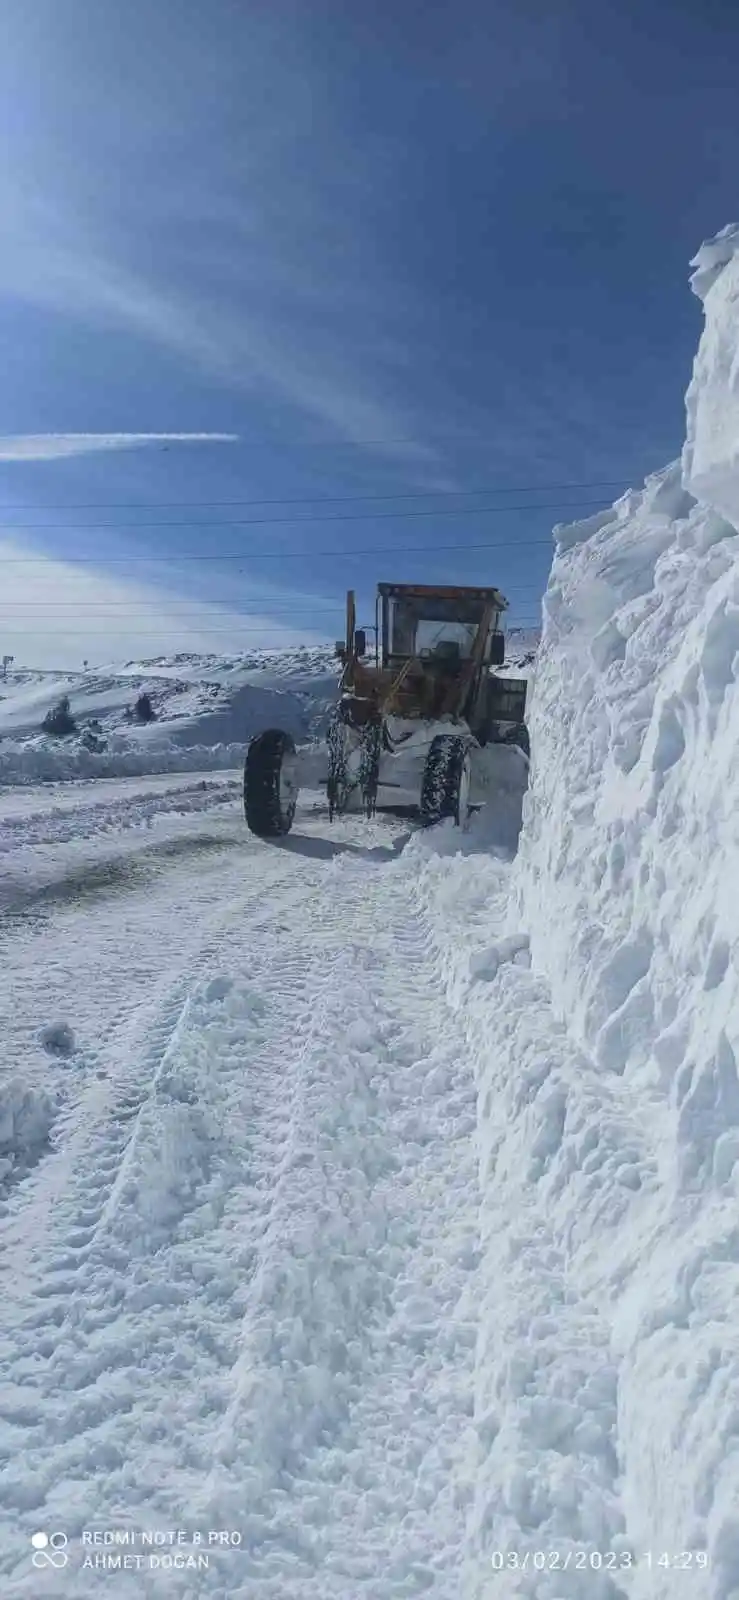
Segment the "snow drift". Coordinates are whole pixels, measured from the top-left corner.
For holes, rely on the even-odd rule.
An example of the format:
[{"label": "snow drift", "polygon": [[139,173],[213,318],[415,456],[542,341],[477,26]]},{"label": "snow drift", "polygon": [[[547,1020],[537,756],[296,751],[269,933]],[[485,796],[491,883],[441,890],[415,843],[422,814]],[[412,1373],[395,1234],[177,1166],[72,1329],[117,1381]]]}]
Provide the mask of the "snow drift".
[{"label": "snow drift", "polygon": [[[466,980],[471,1031],[485,1016],[496,1048],[483,1059],[480,1092],[488,1292],[479,1357],[477,1412],[489,1420],[478,1472],[472,1543],[481,1555],[487,1541],[554,1547],[566,1534],[615,1553],[613,1569],[578,1573],[512,1573],[507,1595],[665,1598],[677,1592],[680,1553],[693,1596],[727,1600],[739,1594],[739,1076],[739,541],[739,229],[730,229],[699,253],[693,287],[705,296],[706,321],[687,401],[685,457],[586,522],[558,528],[530,721],[532,765],[505,939]],[[538,1023],[551,999],[555,1028]]]}]

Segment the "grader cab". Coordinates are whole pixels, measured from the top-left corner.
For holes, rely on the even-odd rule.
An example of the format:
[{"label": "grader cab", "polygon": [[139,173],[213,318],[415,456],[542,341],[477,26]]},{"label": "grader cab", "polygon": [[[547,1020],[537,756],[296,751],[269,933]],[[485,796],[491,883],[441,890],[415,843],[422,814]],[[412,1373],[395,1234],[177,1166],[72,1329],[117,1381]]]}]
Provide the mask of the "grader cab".
[{"label": "grader cab", "polygon": [[509,603],[497,588],[432,586],[380,583],[377,589],[374,664],[367,661],[367,630],[355,627],[355,599],[352,590],[348,593],[346,639],[336,647],[344,666],[339,688],[346,721],[361,721],[377,710],[410,719],[464,719],[482,746],[490,740],[499,721],[519,725],[523,720],[526,684],[494,676],[492,669],[503,664],[506,643],[499,622]]},{"label": "grader cab", "polygon": [[245,815],[252,831],[264,837],[287,833],[292,823],[299,786],[306,783],[325,785],[331,817],[353,809],[415,809],[425,825],[449,818],[463,824],[492,764],[483,754],[492,744],[513,743],[523,761],[529,753],[524,719],[527,683],[495,675],[504,660],[504,636],[499,623],[509,603],[497,588],[432,586],[380,583],[377,592],[373,652],[367,652],[367,628],[357,628],[354,591],[347,594],[346,636],[335,648],[342,665],[337,702],[319,758],[320,774],[316,777],[316,751],[297,751],[290,736],[274,729],[255,738],[247,751],[244,784]]}]

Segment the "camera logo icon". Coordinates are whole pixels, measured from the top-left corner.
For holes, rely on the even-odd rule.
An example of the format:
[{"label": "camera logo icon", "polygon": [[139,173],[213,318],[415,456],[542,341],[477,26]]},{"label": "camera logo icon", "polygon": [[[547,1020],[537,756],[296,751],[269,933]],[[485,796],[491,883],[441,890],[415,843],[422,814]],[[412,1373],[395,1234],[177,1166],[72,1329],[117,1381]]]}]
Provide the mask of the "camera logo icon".
[{"label": "camera logo icon", "polygon": [[43,1532],[36,1532],[31,1537],[31,1544],[33,1548],[32,1563],[37,1569],[48,1567],[63,1569],[67,1565],[69,1558],[66,1547],[68,1543],[67,1535],[62,1532],[54,1532],[50,1534]]}]

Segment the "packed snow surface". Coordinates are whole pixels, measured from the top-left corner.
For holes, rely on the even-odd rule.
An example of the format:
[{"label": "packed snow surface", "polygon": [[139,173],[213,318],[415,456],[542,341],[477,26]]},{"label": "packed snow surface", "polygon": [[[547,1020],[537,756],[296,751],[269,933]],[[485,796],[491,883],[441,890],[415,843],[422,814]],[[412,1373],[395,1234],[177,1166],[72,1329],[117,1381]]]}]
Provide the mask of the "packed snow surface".
[{"label": "packed snow surface", "polygon": [[136,1536],[127,1553],[143,1555],[143,1532],[183,1529],[180,1559],[208,1529],[231,1531],[239,1546],[211,1550],[209,1571],[123,1569],[115,1582],[130,1595],[335,1596],[456,1591],[474,1451],[474,1369],[478,1283],[476,1089],[462,1020],[445,992],[439,953],[415,885],[425,858],[406,854],[407,824],[346,819],[330,829],[319,799],[305,801],[295,834],[278,848],[247,836],[236,800],[189,816],[162,810],[138,844],[107,834],[98,845],[88,803],[76,838],[54,832],[75,810],[67,792],[44,859],[35,807],[5,805],[6,871],[13,881],[1,959],[14,1003],[3,1023],[8,1063],[32,1095],[46,1094],[53,1126],[37,1132],[20,1173],[10,1172],[3,1205],[5,1260],[0,1446],[3,1594],[37,1595],[30,1539],[40,1530],[63,1530],[69,1541],[64,1600],[99,1592],[84,1533],[116,1529]]}]

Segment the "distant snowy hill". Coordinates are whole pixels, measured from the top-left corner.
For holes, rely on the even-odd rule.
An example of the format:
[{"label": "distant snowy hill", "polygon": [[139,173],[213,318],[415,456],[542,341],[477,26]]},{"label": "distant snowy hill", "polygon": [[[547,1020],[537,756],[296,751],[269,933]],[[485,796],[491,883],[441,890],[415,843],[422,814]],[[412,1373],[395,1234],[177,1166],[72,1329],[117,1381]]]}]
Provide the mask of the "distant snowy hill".
[{"label": "distant snowy hill", "polygon": [[[162,656],[71,674],[18,669],[0,680],[0,784],[233,767],[241,763],[249,737],[267,727],[279,725],[300,741],[321,735],[335,699],[339,670],[332,646],[268,650],[225,656],[185,654]],[[535,654],[537,634],[515,629],[509,633],[510,670],[526,675]],[[77,732],[62,741],[43,733],[43,719],[63,695],[68,697]],[[155,719],[142,726],[130,716],[137,697],[144,691],[150,699]],[[105,748],[87,748],[91,741]]]},{"label": "distant snowy hill", "polygon": [[[250,736],[275,723],[302,740],[320,731],[335,693],[338,669],[329,648],[299,650],[250,652],[239,657],[181,655],[138,661],[77,674],[61,674],[18,670],[0,681],[0,783],[231,767],[239,764]],[[78,732],[61,741],[42,731],[43,718],[62,696],[67,696]],[[143,726],[132,719],[131,710],[142,691],[149,695],[155,719]],[[105,748],[91,752],[83,741],[91,736]]]},{"label": "distant snowy hill", "polygon": [[506,659],[504,671],[511,674],[517,672],[523,677],[532,675],[535,660],[540,641],[541,633],[540,629],[510,627],[506,634]]}]

